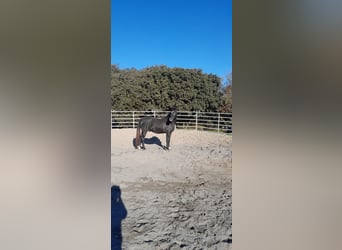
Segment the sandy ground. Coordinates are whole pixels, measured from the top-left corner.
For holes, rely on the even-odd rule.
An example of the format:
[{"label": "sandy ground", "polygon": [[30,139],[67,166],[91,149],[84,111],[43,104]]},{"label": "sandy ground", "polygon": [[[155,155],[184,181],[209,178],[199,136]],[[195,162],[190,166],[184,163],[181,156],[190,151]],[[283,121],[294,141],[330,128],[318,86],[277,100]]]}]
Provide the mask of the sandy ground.
[{"label": "sandy ground", "polygon": [[171,138],[171,150],[167,151],[160,146],[165,144],[165,134],[148,133],[145,140],[146,150],[135,149],[133,145],[136,129],[112,129],[111,145],[112,214],[112,249],[231,249],[232,243],[232,213],[231,206],[232,198],[231,185],[232,136],[210,132],[176,129]]}]

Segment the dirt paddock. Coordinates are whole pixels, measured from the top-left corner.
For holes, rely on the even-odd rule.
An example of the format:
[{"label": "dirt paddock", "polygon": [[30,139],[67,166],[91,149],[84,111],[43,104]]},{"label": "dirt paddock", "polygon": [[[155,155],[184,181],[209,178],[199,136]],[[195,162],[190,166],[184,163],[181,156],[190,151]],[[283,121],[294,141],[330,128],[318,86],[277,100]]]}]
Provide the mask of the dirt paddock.
[{"label": "dirt paddock", "polygon": [[231,166],[232,154],[232,136],[227,134],[189,130],[175,130],[171,138],[171,150],[167,151],[162,148],[165,143],[165,134],[156,134],[148,132],[145,141],[146,150],[135,149],[133,145],[136,129],[112,129],[111,144],[112,220],[112,249],[225,249],[232,249],[232,189],[232,170]]}]

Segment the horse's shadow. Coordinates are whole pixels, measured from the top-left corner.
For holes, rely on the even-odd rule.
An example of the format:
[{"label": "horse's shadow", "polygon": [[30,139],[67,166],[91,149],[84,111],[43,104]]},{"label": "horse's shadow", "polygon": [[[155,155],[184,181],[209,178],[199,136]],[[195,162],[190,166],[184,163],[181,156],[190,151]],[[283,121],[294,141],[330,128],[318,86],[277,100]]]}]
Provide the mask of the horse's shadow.
[{"label": "horse's shadow", "polygon": [[[163,146],[159,138],[155,136],[154,136],[150,138],[144,138],[144,143],[146,144],[150,144],[148,145],[154,144],[159,146],[163,148]],[[132,142],[133,146],[134,148],[135,146],[136,138],[133,138]]]},{"label": "horse's shadow", "polygon": [[121,226],[122,220],[124,220],[125,219],[127,215],[127,211],[121,199],[121,190],[119,186],[112,186],[111,189],[111,250],[122,250],[122,233]]}]

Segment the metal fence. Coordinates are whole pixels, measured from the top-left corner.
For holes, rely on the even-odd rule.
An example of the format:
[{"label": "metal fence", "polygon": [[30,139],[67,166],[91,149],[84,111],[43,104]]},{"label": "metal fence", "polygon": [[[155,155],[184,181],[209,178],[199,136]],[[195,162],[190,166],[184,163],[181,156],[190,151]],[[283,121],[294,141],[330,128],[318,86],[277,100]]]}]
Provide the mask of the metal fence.
[{"label": "metal fence", "polygon": [[[179,129],[190,129],[221,132],[228,133],[232,133],[232,113],[222,113],[191,111],[178,111],[176,127]],[[141,117],[149,116],[157,118],[161,118],[167,115],[169,111],[119,111],[111,110],[111,120],[112,128],[136,128],[138,122]]]}]

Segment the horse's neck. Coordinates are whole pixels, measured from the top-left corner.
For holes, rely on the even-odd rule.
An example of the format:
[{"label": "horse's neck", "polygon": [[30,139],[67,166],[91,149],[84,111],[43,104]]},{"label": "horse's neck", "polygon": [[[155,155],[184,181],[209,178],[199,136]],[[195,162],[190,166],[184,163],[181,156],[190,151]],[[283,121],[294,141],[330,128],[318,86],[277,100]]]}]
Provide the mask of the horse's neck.
[{"label": "horse's neck", "polygon": [[162,118],[164,124],[165,122],[167,125],[170,124],[169,119],[169,115],[165,116],[167,117]]},{"label": "horse's neck", "polygon": [[171,125],[176,123],[176,119],[174,119],[171,123],[168,118],[167,116],[166,118],[166,123],[167,125]]}]

